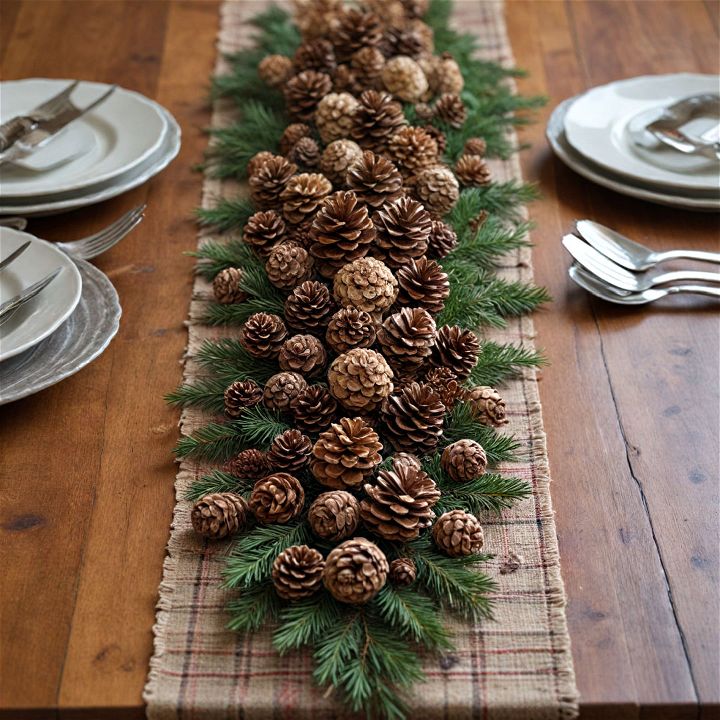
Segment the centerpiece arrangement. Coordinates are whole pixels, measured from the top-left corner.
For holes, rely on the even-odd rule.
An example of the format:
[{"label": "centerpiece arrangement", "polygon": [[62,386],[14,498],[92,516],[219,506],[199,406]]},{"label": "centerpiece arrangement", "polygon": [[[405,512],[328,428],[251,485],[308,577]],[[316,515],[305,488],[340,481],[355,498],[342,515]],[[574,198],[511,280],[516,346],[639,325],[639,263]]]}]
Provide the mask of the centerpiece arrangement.
[{"label": "centerpiece arrangement", "polygon": [[250,194],[201,212],[202,220],[232,237],[207,241],[198,252],[199,270],[213,285],[205,322],[239,327],[235,336],[204,344],[195,358],[207,371],[207,378],[179,388],[168,400],[223,415],[178,442],[178,456],[221,465],[209,470],[189,489],[194,530],[210,542],[232,538],[225,573],[231,629],[244,632],[275,624],[274,645],[281,654],[307,646],[313,651],[317,684],[336,690],[352,710],[386,718],[405,718],[402,689],[422,679],[421,652],[448,652],[453,640],[443,618],[452,613],[473,622],[491,615],[494,582],[484,571],[482,517],[507,507],[532,491],[526,482],[491,471],[498,462],[512,459],[518,443],[498,430],[506,423],[506,406],[496,386],[515,373],[543,362],[536,352],[483,340],[482,326],[502,326],[506,317],[530,311],[548,297],[540,287],[502,280],[493,273],[497,258],[524,245],[527,228],[517,208],[533,194],[525,185],[493,182],[486,157],[510,154],[507,128],[520,120],[516,113],[539,102],[515,96],[505,81],[511,71],[474,59],[474,41],[448,29],[448,2],[368,0],[348,7],[339,0],[296,0],[295,24],[277,7],[256,18],[257,46],[229,58],[233,72],[216,80],[216,93],[236,100],[242,116],[237,124],[215,131],[207,168],[222,177],[247,178]]}]

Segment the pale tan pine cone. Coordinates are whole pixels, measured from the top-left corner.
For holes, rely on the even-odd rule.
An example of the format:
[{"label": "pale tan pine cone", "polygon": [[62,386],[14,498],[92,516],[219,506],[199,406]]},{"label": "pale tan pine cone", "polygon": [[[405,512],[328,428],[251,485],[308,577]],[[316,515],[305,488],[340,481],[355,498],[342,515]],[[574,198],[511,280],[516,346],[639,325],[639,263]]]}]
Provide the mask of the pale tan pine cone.
[{"label": "pale tan pine cone", "polygon": [[290,412],[295,401],[298,396],[307,386],[306,380],[299,374],[295,372],[283,371],[272,376],[267,382],[264,389],[263,399],[264,403],[268,408],[286,412]]},{"label": "pale tan pine cone", "polygon": [[445,300],[449,297],[450,291],[449,279],[447,275],[438,263],[425,257],[421,257],[396,270],[396,276],[399,288],[397,302],[398,306],[417,306],[422,307],[432,314],[437,315],[444,309]]},{"label": "pale tan pine cone", "polygon": [[274,246],[269,253],[265,268],[268,279],[275,287],[288,292],[298,285],[307,280],[313,275],[313,262],[308,252],[303,248],[293,243],[283,242]]},{"label": "pale tan pine cone", "polygon": [[451,211],[459,197],[459,187],[458,182],[453,173],[449,168],[442,166],[424,169],[415,177],[414,192],[427,211],[436,218],[442,217]]},{"label": "pale tan pine cone", "polygon": [[464,87],[464,79],[457,61],[448,53],[443,53],[435,67],[436,84],[432,91],[437,94],[451,94],[459,96]]},{"label": "pale tan pine cone", "polygon": [[281,347],[287,336],[287,331],[284,323],[279,316],[267,313],[256,313],[251,315],[242,327],[240,341],[243,347],[252,355],[259,358],[273,358],[277,356]]},{"label": "pale tan pine cone", "polygon": [[365,604],[375,597],[386,583],[389,567],[384,553],[373,543],[361,537],[356,537],[341,544],[331,551],[327,558],[323,581],[325,586],[335,599],[344,603],[356,605]]},{"label": "pale tan pine cone", "polygon": [[385,435],[396,450],[425,455],[434,451],[442,434],[446,409],[442,402],[438,393],[428,384],[420,384],[415,382],[402,389],[399,393],[391,395],[383,405],[381,411],[381,417],[386,429]]},{"label": "pale tan pine cone", "polygon": [[437,548],[450,557],[461,557],[479,553],[483,546],[484,538],[482,527],[476,517],[460,509],[456,509],[445,513],[438,518],[432,528],[432,535]]},{"label": "pale tan pine cone", "polygon": [[368,348],[374,343],[376,336],[376,331],[373,319],[368,313],[351,306],[339,309],[331,318],[326,331],[326,342],[336,353],[341,354],[353,348]]},{"label": "pale tan pine cone", "polygon": [[196,502],[191,511],[191,522],[196,533],[211,540],[220,540],[236,533],[247,525],[248,505],[240,495],[234,493],[226,492],[206,495]]},{"label": "pale tan pine cone", "polygon": [[344,187],[349,167],[362,158],[362,151],[359,145],[352,140],[344,139],[332,141],[324,150],[320,162],[320,169],[336,187]]},{"label": "pale tan pine cone", "polygon": [[315,377],[323,373],[327,360],[327,353],[324,346],[318,338],[309,334],[300,334],[287,339],[280,350],[278,358],[279,365],[282,370],[298,372],[307,378]]},{"label": "pale tan pine cone", "polygon": [[249,501],[249,507],[258,521],[264,524],[286,524],[296,517],[302,512],[305,496],[304,490],[298,479],[288,473],[278,472],[257,481],[254,486]]},{"label": "pale tan pine cone", "polygon": [[220,271],[213,280],[213,293],[216,301],[221,304],[231,304],[243,302],[250,296],[242,289],[240,285],[243,276],[243,272],[240,268],[230,267]]},{"label": "pale tan pine cone", "polygon": [[251,157],[248,161],[246,168],[246,174],[248,178],[255,174],[267,161],[273,158],[281,157],[269,151],[260,151]]},{"label": "pale tan pine cone", "polygon": [[398,284],[390,269],[381,261],[370,257],[364,257],[343,266],[334,277],[333,286],[333,293],[335,298],[341,306],[353,306],[370,314],[374,320],[379,321],[384,313],[394,302],[397,296]]},{"label": "pale tan pine cone", "polygon": [[359,104],[356,98],[345,92],[340,93],[330,93],[324,96],[318,105],[314,118],[318,131],[322,140],[326,144],[336,140],[349,138],[354,122],[353,116]]},{"label": "pale tan pine cone", "polygon": [[482,424],[493,427],[498,427],[508,422],[506,415],[506,404],[504,400],[496,389],[488,386],[476,386],[466,392],[463,399],[470,405],[477,420]]},{"label": "pale tan pine cone", "polygon": [[381,77],[386,90],[402,100],[411,103],[419,101],[428,90],[428,81],[420,65],[409,56],[398,55],[388,60],[383,69]]},{"label": "pale tan pine cone", "polygon": [[339,403],[349,410],[365,414],[374,412],[393,391],[393,372],[384,357],[379,353],[370,349],[354,348],[336,358],[330,366],[328,373],[329,390]]},{"label": "pale tan pine cone", "polygon": [[280,195],[283,215],[287,222],[299,224],[310,218],[318,209],[324,200],[332,190],[331,182],[323,175],[318,173],[301,173],[289,179]]},{"label": "pale tan pine cone", "polygon": [[312,444],[309,438],[296,429],[290,429],[275,437],[267,453],[267,459],[273,470],[280,470],[291,473],[304,467],[308,464],[312,450]]},{"label": "pale tan pine cone", "polygon": [[320,494],[310,507],[308,513],[308,520],[313,534],[324,540],[336,543],[351,537],[358,527],[360,520],[360,506],[358,500],[348,492],[341,489]]},{"label": "pale tan pine cone", "polygon": [[293,601],[311,597],[322,587],[322,580],[325,567],[325,562],[320,552],[305,545],[288,547],[278,555],[273,563],[271,575],[276,592],[283,599]]}]

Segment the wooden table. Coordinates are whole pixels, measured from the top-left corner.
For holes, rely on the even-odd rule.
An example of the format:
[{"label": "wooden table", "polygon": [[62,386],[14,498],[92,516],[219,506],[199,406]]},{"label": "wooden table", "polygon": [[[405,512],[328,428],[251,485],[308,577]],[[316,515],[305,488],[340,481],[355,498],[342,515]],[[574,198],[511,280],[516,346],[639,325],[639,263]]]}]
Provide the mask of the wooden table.
[{"label": "wooden table", "polygon": [[[545,199],[533,205],[536,276],[556,300],[537,316],[538,341],[553,361],[541,380],[571,634],[583,718],[718,718],[718,308],[693,297],[642,310],[626,310],[596,302],[570,284],[559,239],[577,217],[593,217],[652,246],[717,249],[718,216],[673,210],[625,198],[586,182],[552,158],[543,139],[544,122],[555,103],[593,85],[632,75],[680,71],[718,72],[718,2],[509,1],[507,17],[518,64],[531,70],[520,89],[549,95],[550,103],[524,135],[534,148],[522,155],[526,177],[539,182]],[[205,146],[207,80],[213,64],[219,5],[214,1],[155,2],[2,0],[0,47],[4,79],[38,76],[75,77],[120,84],[156,98],[175,114],[183,128],[183,151],[158,179],[116,200],[58,218],[33,221],[30,229],[50,239],[74,238],[101,227],[138,202],[148,202],[146,222],[97,262],[117,286],[124,312],[119,334],[102,357],[72,378],[31,398],[0,408],[2,455],[0,546],[3,566],[0,687],[3,718],[143,718],[141,694],[152,646],[151,628],[172,509],[177,412],[166,408],[161,397],[180,380],[193,261],[180,254],[196,244],[192,210],[198,203],[202,177],[190,170]]]}]

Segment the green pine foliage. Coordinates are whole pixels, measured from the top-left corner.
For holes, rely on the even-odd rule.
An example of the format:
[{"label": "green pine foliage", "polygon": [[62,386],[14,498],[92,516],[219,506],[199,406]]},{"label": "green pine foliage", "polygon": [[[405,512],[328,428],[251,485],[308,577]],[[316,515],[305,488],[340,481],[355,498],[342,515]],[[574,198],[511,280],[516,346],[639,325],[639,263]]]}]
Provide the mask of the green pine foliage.
[{"label": "green pine foliage", "polygon": [[199,380],[192,384],[183,384],[174,391],[166,395],[165,399],[169,404],[183,407],[194,406],[211,412],[220,413],[224,408],[224,392],[228,385],[223,378],[217,378]]},{"label": "green pine foliage", "polygon": [[213,208],[202,208],[196,211],[201,225],[213,227],[222,233],[230,230],[241,231],[249,218],[256,211],[249,198],[242,197],[235,199],[220,199]]},{"label": "green pine foliage", "polygon": [[215,469],[208,474],[194,481],[185,493],[185,498],[190,501],[194,502],[209,494],[216,493],[231,492],[246,495],[251,491],[254,481],[237,477],[229,473]]},{"label": "green pine foliage", "polygon": [[548,362],[541,352],[510,344],[502,344],[487,340],[482,343],[477,363],[472,370],[467,383],[472,386],[497,386],[506,380],[521,373],[524,369],[541,367]]},{"label": "green pine foliage", "polygon": [[242,590],[239,595],[228,602],[227,607],[231,618],[228,624],[228,629],[242,633],[257,631],[269,622],[275,622],[282,608],[281,602],[271,582],[267,581],[256,584]]}]

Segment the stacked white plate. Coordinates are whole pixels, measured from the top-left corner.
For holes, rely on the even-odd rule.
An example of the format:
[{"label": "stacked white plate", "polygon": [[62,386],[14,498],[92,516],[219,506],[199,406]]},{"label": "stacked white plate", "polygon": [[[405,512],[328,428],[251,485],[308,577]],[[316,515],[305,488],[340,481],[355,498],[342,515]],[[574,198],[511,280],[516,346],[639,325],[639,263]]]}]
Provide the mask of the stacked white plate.
[{"label": "stacked white plate", "polygon": [[689,96],[720,92],[720,78],[715,75],[682,74],[645,76],[619,81],[595,88],[581,95],[566,100],[555,109],[548,123],[547,138],[556,155],[571,168],[588,179],[623,194],[669,206],[708,211],[720,211],[720,161],[682,153],[658,142],[649,147],[637,142],[639,123],[648,123],[663,109]]},{"label": "stacked white plate", "polygon": [[[61,131],[58,136],[26,160],[0,166],[0,213],[23,216],[56,213],[90,205],[116,196],[140,185],[164,169],[180,151],[180,127],[170,113],[157,103],[133,91],[117,88],[108,99]],[[73,81],[52,79],[29,79],[0,83],[0,122],[28,112],[67,87]],[[72,101],[79,107],[84,107],[110,88],[107,84],[82,81],[72,93]]]}]

